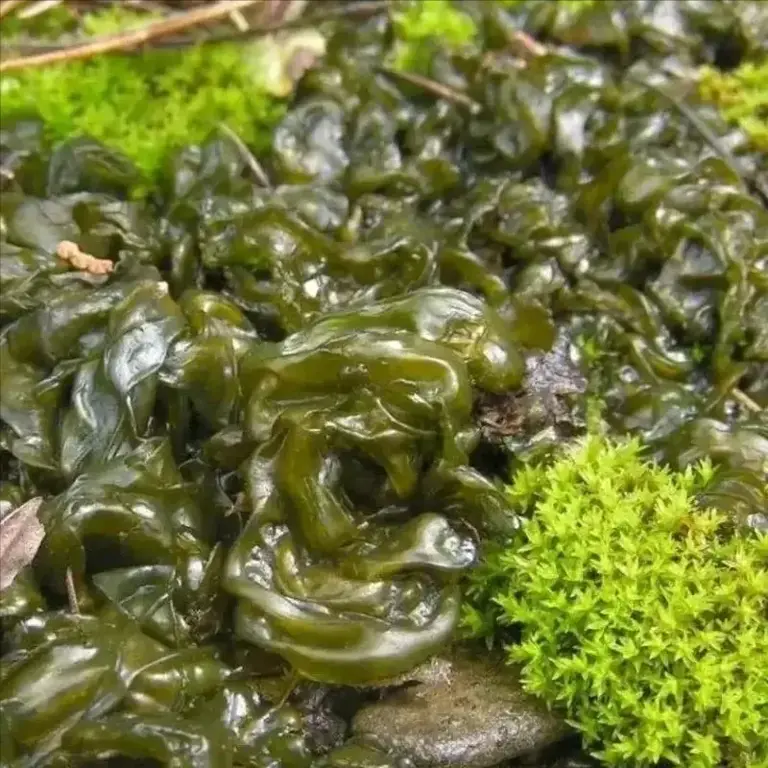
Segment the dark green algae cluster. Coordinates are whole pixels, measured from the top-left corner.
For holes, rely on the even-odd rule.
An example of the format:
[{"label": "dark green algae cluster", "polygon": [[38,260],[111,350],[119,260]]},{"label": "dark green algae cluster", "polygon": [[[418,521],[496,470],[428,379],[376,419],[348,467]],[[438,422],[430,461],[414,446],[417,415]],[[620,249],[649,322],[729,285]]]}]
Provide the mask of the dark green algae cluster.
[{"label": "dark green algae cluster", "polygon": [[[467,6],[482,24],[485,51],[435,55],[432,75],[472,101],[443,99],[379,70],[392,41],[387,15],[340,26],[323,64],[306,75],[263,163],[268,183],[239,144],[225,133],[171,158],[162,187],[137,200],[137,172],[122,156],[82,137],[48,149],[33,121],[4,126],[0,135],[0,454],[2,515],[37,495],[46,536],[36,558],[0,596],[0,765],[11,768],[107,765],[114,758],[185,768],[399,765],[357,744],[347,743],[332,686],[375,686],[401,676],[452,640],[460,604],[460,579],[488,538],[506,537],[518,524],[500,488],[507,463],[559,442],[562,424],[546,423],[553,397],[572,431],[582,429],[588,401],[600,403],[609,429],[641,435],[657,457],[677,469],[706,456],[719,468],[703,502],[727,510],[737,527],[768,526],[768,211],[752,185],[766,162],[704,107],[675,108],[673,67],[759,47],[758,5],[696,1],[599,3],[600,25],[532,4]],[[108,277],[75,271],[54,255],[63,239],[117,265]],[[522,61],[508,52],[508,32],[523,24],[550,45],[548,54]],[[546,374],[556,351],[587,376],[588,389],[563,387]],[[284,668],[312,681],[288,698]],[[331,736],[318,722],[341,722]]]}]

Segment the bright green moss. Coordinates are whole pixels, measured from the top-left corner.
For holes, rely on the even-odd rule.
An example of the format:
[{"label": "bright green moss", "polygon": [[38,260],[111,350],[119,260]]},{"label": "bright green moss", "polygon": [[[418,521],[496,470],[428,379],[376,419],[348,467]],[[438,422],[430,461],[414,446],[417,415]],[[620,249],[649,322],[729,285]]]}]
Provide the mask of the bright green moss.
[{"label": "bright green moss", "polygon": [[520,643],[508,646],[509,661],[522,664],[525,688],[566,713],[598,756],[611,766],[681,765],[687,768],[766,768],[768,764],[768,553],[768,537],[736,535],[724,515],[696,508],[695,494],[713,475],[708,464],[680,475],[643,461],[638,442],[614,445],[594,436],[547,467],[529,467],[518,472],[508,493],[517,509],[530,515],[517,540],[492,552],[473,576],[463,622],[470,635],[492,641],[515,638],[509,629],[518,628]]},{"label": "bright green moss", "polygon": [[[256,69],[248,65],[249,48],[232,44],[218,44],[183,50],[156,50],[133,56],[103,56],[96,59],[10,73],[0,78],[0,115],[5,119],[36,114],[44,120],[49,138],[54,142],[76,135],[87,134],[124,152],[148,175],[155,175],[170,150],[204,140],[220,121],[240,134],[246,143],[258,149],[266,145],[272,128],[284,111],[282,103],[265,92]],[[147,14],[139,16],[122,9],[114,8],[85,18],[84,29],[93,34],[107,34],[147,20]]]},{"label": "bright green moss", "polygon": [[[570,11],[578,11],[595,4],[597,0],[555,0],[558,6],[566,9]],[[541,2],[542,0],[500,0],[501,4],[507,7],[519,6],[526,3],[530,5],[533,2]],[[545,2],[549,2],[552,0],[544,0]]]},{"label": "bright green moss", "polygon": [[83,29],[86,34],[92,36],[108,35],[135,29],[163,18],[160,14],[150,13],[137,13],[127,8],[123,8],[118,5],[110,5],[102,11],[86,14],[83,19]]},{"label": "bright green moss", "polygon": [[699,90],[702,98],[717,105],[725,118],[729,121],[740,126],[759,149],[768,150],[768,59],[758,62],[746,62],[732,72],[724,73],[714,68],[708,67],[702,69],[699,84]]},{"label": "bright green moss", "polygon": [[472,43],[477,38],[478,30],[473,18],[459,9],[449,0],[411,0],[400,6],[393,16],[396,41],[393,56],[393,65],[398,69],[405,71],[426,72],[437,47],[452,50],[458,50]]}]

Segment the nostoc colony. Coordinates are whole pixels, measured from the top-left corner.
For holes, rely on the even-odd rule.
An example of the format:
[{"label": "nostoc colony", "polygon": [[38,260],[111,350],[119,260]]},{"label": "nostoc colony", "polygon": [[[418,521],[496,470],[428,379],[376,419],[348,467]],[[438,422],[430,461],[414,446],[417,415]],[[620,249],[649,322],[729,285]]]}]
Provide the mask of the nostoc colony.
[{"label": "nostoc colony", "polygon": [[[497,480],[509,464],[582,428],[590,404],[599,403],[609,429],[641,437],[654,457],[677,469],[708,456],[718,469],[704,493],[741,528],[766,526],[768,451],[768,214],[758,192],[766,160],[709,108],[687,101],[677,69],[749,53],[760,46],[759,6],[713,2],[653,3],[594,3],[589,21],[559,4],[466,4],[482,36],[474,48],[436,52],[429,74],[451,88],[445,99],[380,67],[392,49],[392,24],[386,13],[338,25],[323,62],[305,75],[262,163],[270,185],[254,177],[252,160],[227,133],[171,157],[161,184],[144,198],[132,194],[139,176],[125,157],[85,137],[48,148],[40,125],[29,121],[5,124],[0,133],[2,204],[0,223],[0,456],[3,515],[33,496],[45,496],[39,515],[47,533],[36,558],[0,596],[2,651],[2,766],[76,766],[115,755],[185,767],[386,765],[385,759],[354,745],[335,749],[315,732],[298,693],[283,703],[273,677],[289,667],[314,684],[376,685],[404,674],[450,641],[460,613],[460,580],[488,539],[505,537],[520,524]],[[116,265],[109,275],[76,271],[54,254],[63,240]],[[508,48],[509,33],[520,24],[537,33],[548,52],[521,59]],[[586,386],[562,387],[546,366],[553,349],[586,376]],[[529,418],[538,396],[555,398],[542,417]]]}]

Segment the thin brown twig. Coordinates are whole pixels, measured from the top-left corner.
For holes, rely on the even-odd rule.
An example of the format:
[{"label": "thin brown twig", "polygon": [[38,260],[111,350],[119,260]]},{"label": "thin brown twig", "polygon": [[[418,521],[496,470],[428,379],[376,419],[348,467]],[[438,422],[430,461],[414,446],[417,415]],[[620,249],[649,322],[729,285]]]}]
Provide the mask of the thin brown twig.
[{"label": "thin brown twig", "polygon": [[0,0],[0,19],[7,15],[16,8],[22,5],[27,0]]},{"label": "thin brown twig", "polygon": [[129,7],[136,8],[142,11],[146,11],[154,13],[161,13],[168,16],[168,8],[160,3],[159,0],[123,0],[124,4]]},{"label": "thin brown twig", "polygon": [[733,388],[732,393],[735,399],[750,411],[757,413],[762,412],[763,408],[744,392],[738,388]]},{"label": "thin brown twig", "polygon": [[259,0],[220,0],[212,4],[192,9],[176,16],[153,23],[138,29],[121,34],[98,38],[90,42],[37,55],[10,59],[0,64],[0,73],[30,67],[37,67],[58,62],[78,60],[138,47],[154,39],[171,35],[188,28],[207,23],[228,15],[232,12],[255,4]]},{"label": "thin brown twig", "polygon": [[244,32],[250,29],[250,25],[249,25],[247,20],[239,10],[235,10],[230,13],[229,16],[230,19],[234,25],[240,32]]},{"label": "thin brown twig", "polygon": [[415,86],[432,93],[437,96],[469,108],[473,112],[477,112],[481,109],[481,105],[466,94],[451,87],[421,75],[400,71],[383,66],[378,68],[380,72],[394,78]]},{"label": "thin brown twig", "polygon": [[71,612],[75,614],[80,614],[78,599],[71,568],[69,566],[66,571],[65,581],[68,600]]},{"label": "thin brown twig", "polygon": [[272,188],[270,180],[262,166],[237,133],[224,123],[219,123],[219,128],[236,146],[243,159],[248,166],[259,183],[264,187],[268,189]]},{"label": "thin brown twig", "polygon": [[732,169],[738,176],[743,177],[743,172],[739,165],[729,151],[722,146],[718,138],[687,106],[664,88],[631,73],[628,78],[661,96],[670,103],[687,119],[706,141]]},{"label": "thin brown twig", "polygon": [[511,24],[504,14],[503,9],[496,7],[491,10],[499,23],[508,42],[515,48],[517,53],[523,58],[537,57],[542,56],[548,53],[548,48],[529,34],[522,30],[518,29]]},{"label": "thin brown twig", "polygon": [[61,5],[62,0],[37,0],[21,10],[17,15],[19,19],[26,20],[34,18],[51,9]]},{"label": "thin brown twig", "polygon": [[549,50],[529,34],[521,30],[514,30],[509,33],[510,40],[532,56],[539,57],[545,55]]},{"label": "thin brown twig", "polygon": [[[271,21],[255,26],[246,31],[232,31],[212,34],[203,38],[184,36],[152,40],[152,48],[181,48],[199,44],[241,41],[289,29],[309,27],[338,18],[372,15],[386,9],[392,0],[361,0],[357,2],[349,2],[342,6],[326,8],[322,13],[315,13],[302,17]],[[81,38],[70,42],[65,48],[60,44],[44,43],[28,39],[19,39],[5,45],[9,48],[13,45],[13,50],[20,54],[44,53],[65,50],[88,42]],[[123,50],[125,54],[137,53],[137,50]]]}]

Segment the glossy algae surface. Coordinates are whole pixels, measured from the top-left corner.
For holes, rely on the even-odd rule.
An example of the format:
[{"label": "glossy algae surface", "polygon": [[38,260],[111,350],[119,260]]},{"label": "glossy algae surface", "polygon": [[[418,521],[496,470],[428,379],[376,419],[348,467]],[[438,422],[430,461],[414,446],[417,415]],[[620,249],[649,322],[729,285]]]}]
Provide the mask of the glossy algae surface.
[{"label": "glossy algae surface", "polygon": [[[283,663],[322,683],[372,684],[406,672],[450,639],[459,607],[458,581],[488,537],[502,537],[516,527],[493,473],[558,435],[540,424],[553,414],[579,424],[560,399],[569,388],[551,372],[571,360],[579,364],[611,430],[640,434],[657,456],[676,468],[709,455],[719,468],[705,498],[748,526],[765,526],[768,447],[768,214],[755,189],[765,160],[709,110],[689,100],[695,123],[667,98],[685,96],[674,69],[756,52],[763,4],[680,3],[598,2],[577,13],[538,3],[466,5],[479,31],[467,48],[435,55],[429,73],[477,101],[476,111],[440,98],[376,70],[392,51],[391,26],[385,14],[337,28],[324,63],[306,75],[262,162],[273,186],[256,184],[238,147],[223,135],[172,157],[161,185],[145,200],[131,197],[137,175],[128,160],[85,137],[49,149],[35,123],[5,124],[0,135],[0,453],[2,514],[40,494],[46,538],[35,561],[0,596],[2,765],[78,766],[115,756],[182,766],[316,766],[332,746],[296,695],[279,707],[285,685],[267,684]],[[53,254],[62,239],[117,265],[112,275],[94,276],[71,270]],[[506,48],[509,25],[523,25],[549,45],[550,53],[522,64]],[[522,417],[495,432],[484,428],[488,401]],[[353,745],[327,758],[329,765],[380,763]],[[724,160],[696,126],[703,123],[733,159]]]}]

